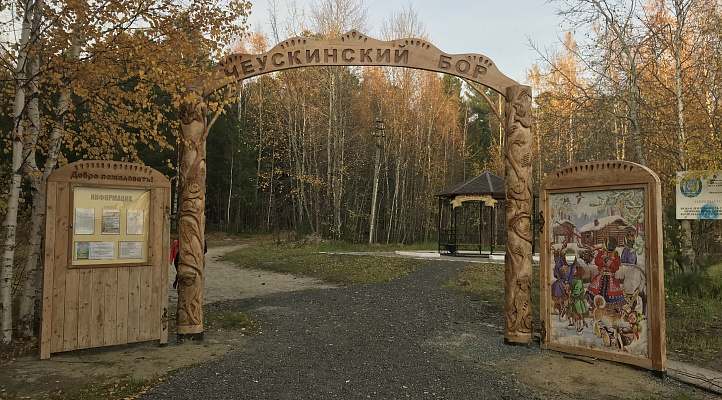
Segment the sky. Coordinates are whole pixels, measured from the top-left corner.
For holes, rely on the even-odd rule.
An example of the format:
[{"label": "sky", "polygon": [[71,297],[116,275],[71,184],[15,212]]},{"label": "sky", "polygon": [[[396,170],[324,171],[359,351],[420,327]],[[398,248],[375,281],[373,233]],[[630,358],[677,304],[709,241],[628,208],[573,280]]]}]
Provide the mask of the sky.
[{"label": "sky", "polygon": [[[530,47],[529,40],[533,41],[540,49],[553,48],[563,35],[562,19],[555,14],[557,4],[549,4],[544,0],[414,0],[411,4],[425,26],[429,41],[443,52],[451,54],[476,53],[484,55],[494,62],[502,73],[521,83],[525,83],[526,72],[539,57],[538,53]],[[388,20],[393,13],[400,13],[409,1],[389,0],[363,0],[368,12],[370,29],[363,33],[374,38],[381,39],[379,32],[383,21]],[[270,37],[271,30],[268,15],[269,4],[267,0],[251,0],[253,4],[248,21],[252,31],[259,30]],[[277,0],[279,22],[284,20],[288,14],[286,8],[289,0]],[[308,13],[313,0],[296,0],[297,7]],[[270,43],[271,48],[276,43]]]}]

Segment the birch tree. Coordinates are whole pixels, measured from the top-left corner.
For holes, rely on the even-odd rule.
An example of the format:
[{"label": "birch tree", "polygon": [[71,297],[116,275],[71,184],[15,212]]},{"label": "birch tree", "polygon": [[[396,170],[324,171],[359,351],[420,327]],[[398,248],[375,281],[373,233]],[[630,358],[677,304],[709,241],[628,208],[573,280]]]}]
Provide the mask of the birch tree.
[{"label": "birch tree", "polygon": [[[578,53],[584,64],[597,80],[595,83],[597,87],[606,89],[614,98],[623,103],[625,112],[620,116],[630,127],[636,161],[641,164],[647,166],[647,159],[645,151],[645,132],[641,123],[639,99],[641,95],[640,88],[640,77],[644,68],[643,59],[640,53],[641,43],[646,39],[640,31],[638,21],[640,3],[636,0],[552,0],[562,5],[557,13],[575,27],[589,35],[589,43]],[[606,111],[614,116],[616,109],[611,108]]]},{"label": "birch tree", "polygon": [[[14,162],[6,228],[0,293],[2,313],[2,341],[10,342],[12,322],[9,312],[11,301],[5,286],[14,264],[15,234],[22,168],[31,184],[33,199],[29,256],[24,272],[19,333],[25,337],[32,332],[33,304],[39,291],[37,268],[44,224],[45,183],[52,170],[69,156],[138,161],[136,143],[163,148],[173,147],[167,136],[176,125],[174,109],[181,99],[181,87],[199,77],[210,63],[209,57],[218,57],[233,37],[241,34],[248,4],[240,0],[224,2],[198,1],[189,6],[179,2],[111,3],[47,1],[43,3],[25,0],[17,3],[23,28],[18,43],[3,43],[4,48],[17,57],[6,68],[11,69],[16,85],[12,151]],[[209,104],[214,111],[220,103]]]}]

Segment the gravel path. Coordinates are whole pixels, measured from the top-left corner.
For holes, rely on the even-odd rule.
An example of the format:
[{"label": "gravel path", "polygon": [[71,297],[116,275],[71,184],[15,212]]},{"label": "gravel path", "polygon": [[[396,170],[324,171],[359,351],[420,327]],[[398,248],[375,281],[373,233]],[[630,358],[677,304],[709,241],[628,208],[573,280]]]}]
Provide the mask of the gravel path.
[{"label": "gravel path", "polygon": [[[206,262],[204,274],[205,288],[203,301],[205,305],[219,302],[244,298],[253,298],[273,293],[294,291],[319,288],[332,288],[336,286],[314,278],[302,277],[260,270],[239,268],[233,262],[221,261],[222,256],[230,252],[246,247],[246,244],[220,245],[214,243],[208,250],[205,256]],[[169,304],[171,310],[175,310],[178,296],[177,290],[171,287],[169,291],[170,297]],[[169,268],[169,286],[174,282],[176,272],[172,263]]]},{"label": "gravel path", "polygon": [[145,395],[143,399],[324,399],[332,398],[423,399],[507,399],[534,398],[534,394],[517,382],[514,376],[499,369],[496,364],[505,359],[518,359],[541,352],[537,346],[507,346],[503,344],[503,315],[479,302],[473,302],[441,289],[441,284],[459,273],[462,263],[439,261],[431,262],[408,276],[386,284],[280,293],[233,301],[229,309],[258,315],[264,332],[254,337],[244,349],[227,355],[200,367],[185,371]]}]

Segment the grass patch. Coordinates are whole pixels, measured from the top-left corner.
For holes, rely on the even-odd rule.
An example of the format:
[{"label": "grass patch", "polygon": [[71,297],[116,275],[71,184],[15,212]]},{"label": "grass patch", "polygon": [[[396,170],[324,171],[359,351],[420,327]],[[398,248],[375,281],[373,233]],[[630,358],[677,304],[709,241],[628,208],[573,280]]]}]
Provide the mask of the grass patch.
[{"label": "grass patch", "polygon": [[[46,396],[38,397],[34,397],[34,399],[51,400],[100,400],[135,399],[149,390],[163,382],[166,378],[140,379],[132,379],[128,378],[112,381],[114,382],[89,384],[82,387],[71,389],[67,391],[54,393]],[[11,397],[2,397],[10,400],[22,398],[9,395]]]},{"label": "grass patch", "polygon": [[[238,312],[234,312],[225,310],[218,310],[206,306],[203,315],[204,331],[217,331],[226,332],[236,330],[241,331],[246,334],[251,334],[260,331],[260,325],[255,316]],[[177,320],[175,314],[170,314],[168,321],[168,328],[170,333],[177,333]]]},{"label": "grass patch", "polygon": [[286,245],[290,248],[305,248],[313,252],[392,252],[398,250],[437,250],[438,246],[437,242],[421,242],[410,245],[398,244],[375,244],[371,245],[367,244],[351,243],[329,240],[321,240],[316,243],[306,246],[300,246],[292,244]]},{"label": "grass patch", "polygon": [[[722,289],[722,263],[710,267],[704,272],[693,275],[678,275],[666,278],[666,330],[668,351],[676,353],[682,357],[711,362],[722,357]],[[485,301],[502,311],[505,307],[504,292],[504,264],[467,264],[459,276],[450,280],[443,285],[444,288],[479,300]],[[539,326],[539,266],[534,266],[534,275],[532,279],[532,302],[535,326]]]},{"label": "grass patch", "polygon": [[677,293],[667,294],[666,306],[667,349],[686,357],[695,357],[703,359],[708,359],[720,356],[720,349],[722,349],[722,312],[719,299],[705,299]]},{"label": "grass patch", "polygon": [[226,311],[208,312],[204,314],[204,330],[221,331],[225,332],[237,330],[246,333],[257,333],[260,329],[260,324],[254,316],[238,312]]},{"label": "grass patch", "polygon": [[717,359],[722,356],[722,306],[722,264],[715,264],[696,274],[681,274],[673,276],[667,276],[665,282],[666,290],[665,301],[668,350],[676,353],[684,358],[694,358],[709,361]]},{"label": "grass patch", "polygon": [[475,264],[467,264],[463,269],[460,275],[444,283],[442,288],[464,295],[469,296],[476,300],[482,300],[502,309],[505,307],[504,278],[504,264],[483,263],[485,264],[473,263]]},{"label": "grass patch", "polygon": [[425,250],[438,251],[438,244],[437,240],[432,242],[419,242],[407,245],[396,245],[394,250]]},{"label": "grass patch", "polygon": [[329,282],[342,284],[359,285],[387,282],[405,275],[418,268],[420,264],[418,260],[372,256],[355,256],[343,254],[331,254],[339,252],[374,251],[389,251],[387,246],[369,246],[354,244],[347,244],[336,242],[325,242],[306,246],[263,244],[253,245],[225,255],[222,259],[233,262],[242,267],[263,269],[283,273],[313,277]]},{"label": "grass patch", "polygon": [[[504,282],[505,264],[481,263],[466,265],[459,276],[448,281],[442,286],[443,288],[472,298],[473,299],[485,301],[502,311],[505,309],[505,293]],[[539,265],[532,265],[532,319],[535,330],[538,330],[540,323],[539,312],[540,308],[540,288]]]},{"label": "grass patch", "polygon": [[[696,397],[693,397],[684,393],[679,393],[681,394],[678,394],[674,397],[667,398],[665,399],[680,400],[696,400]],[[661,398],[656,397],[652,396],[652,397],[639,398],[635,398],[635,399],[646,400],[661,400]]]}]

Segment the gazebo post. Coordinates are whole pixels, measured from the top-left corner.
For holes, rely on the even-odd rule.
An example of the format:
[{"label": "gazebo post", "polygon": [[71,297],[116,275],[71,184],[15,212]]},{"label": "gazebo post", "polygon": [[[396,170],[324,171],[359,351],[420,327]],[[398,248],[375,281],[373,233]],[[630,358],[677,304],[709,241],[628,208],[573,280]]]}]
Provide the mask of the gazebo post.
[{"label": "gazebo post", "polygon": [[483,251],[483,244],[482,240],[483,236],[482,226],[483,218],[483,205],[481,201],[478,202],[479,206],[479,224],[478,235],[479,233],[478,244],[479,254],[482,255]]},{"label": "gazebo post", "polygon": [[457,213],[456,208],[455,206],[454,208],[452,203],[451,212],[452,230],[453,247],[452,249],[454,253],[453,255],[456,255],[457,251],[457,238],[458,236],[456,220],[456,215]]},{"label": "gazebo post", "polygon": [[495,246],[495,228],[496,210],[496,206],[493,206],[491,212],[491,219],[490,240],[490,256],[493,254]]},{"label": "gazebo post", "polygon": [[438,197],[438,208],[437,235],[437,250],[440,254],[441,252],[441,245],[442,231],[441,233],[442,227],[442,222],[443,218],[442,211],[442,197]]}]

